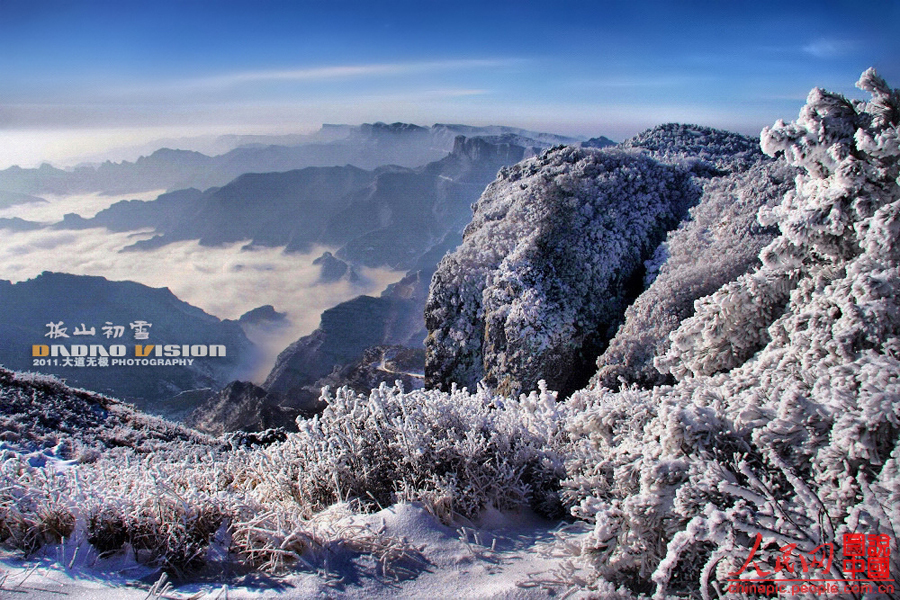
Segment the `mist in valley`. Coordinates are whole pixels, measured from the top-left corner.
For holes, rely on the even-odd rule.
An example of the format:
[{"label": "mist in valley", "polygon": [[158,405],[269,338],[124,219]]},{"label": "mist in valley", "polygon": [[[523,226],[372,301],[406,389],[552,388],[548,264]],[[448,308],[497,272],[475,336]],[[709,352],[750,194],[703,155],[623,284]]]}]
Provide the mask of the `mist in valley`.
[{"label": "mist in valley", "polygon": [[[152,231],[110,232],[101,227],[74,231],[45,227],[30,231],[0,230],[0,279],[18,282],[33,278],[44,271],[99,276],[112,280],[130,280],[153,287],[167,287],[180,299],[222,319],[237,319],[248,311],[266,304],[287,315],[285,320],[268,325],[245,326],[248,337],[263,350],[265,358],[253,380],[264,379],[279,352],[292,342],[315,329],[324,310],[362,294],[377,295],[388,285],[400,279],[404,272],[383,268],[356,268],[358,280],[320,281],[321,268],[312,262],[331,248],[316,246],[308,253],[285,253],[282,248],[260,247],[245,249],[245,241],[218,246],[202,246],[196,241],[180,241],[150,250],[121,252],[124,247],[153,236]],[[64,214],[74,212],[87,219],[116,201],[121,197],[90,194],[46,198],[49,202],[20,205],[0,210],[0,218],[18,218],[45,223],[59,222]],[[127,195],[129,199],[153,199],[157,193]]]}]

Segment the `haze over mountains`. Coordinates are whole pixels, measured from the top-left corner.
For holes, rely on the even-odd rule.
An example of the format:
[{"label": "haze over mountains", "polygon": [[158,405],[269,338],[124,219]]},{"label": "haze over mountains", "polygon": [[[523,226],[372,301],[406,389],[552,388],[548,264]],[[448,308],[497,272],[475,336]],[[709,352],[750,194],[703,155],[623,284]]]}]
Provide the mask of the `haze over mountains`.
[{"label": "haze over mountains", "polygon": [[368,171],[353,166],[333,167],[310,167],[288,172],[244,174],[221,188],[181,190],[162,195],[154,201],[122,201],[88,219],[69,214],[56,228],[69,229],[104,227],[111,231],[127,231],[154,228],[155,238],[135,243],[133,249],[154,248],[173,242],[193,239],[210,246],[249,240],[249,246],[284,247],[286,251],[308,252],[314,243],[338,249],[336,256],[364,266],[406,268],[448,232],[461,229],[469,219],[470,205],[502,166],[520,161],[531,149],[507,143],[492,143],[481,138],[468,139],[459,136],[449,156],[416,169],[387,166]]},{"label": "haze over mountains", "polygon": [[279,172],[314,166],[337,166],[350,165],[369,170],[386,165],[416,167],[441,159],[452,150],[458,135],[487,137],[492,142],[513,144],[538,149],[557,144],[578,143],[577,138],[497,126],[483,127],[437,124],[427,128],[403,123],[375,123],[357,126],[326,125],[316,134],[295,145],[282,145],[285,139],[274,136],[236,136],[234,142],[243,144],[221,155],[210,156],[194,151],[161,148],[132,162],[105,162],[99,165],[78,166],[70,170],[59,169],[46,164],[38,168],[24,169],[16,166],[0,171],[0,191],[24,194],[67,194],[98,191],[110,194],[125,194],[148,190],[196,188],[203,190],[215,186],[222,186],[244,173]]}]

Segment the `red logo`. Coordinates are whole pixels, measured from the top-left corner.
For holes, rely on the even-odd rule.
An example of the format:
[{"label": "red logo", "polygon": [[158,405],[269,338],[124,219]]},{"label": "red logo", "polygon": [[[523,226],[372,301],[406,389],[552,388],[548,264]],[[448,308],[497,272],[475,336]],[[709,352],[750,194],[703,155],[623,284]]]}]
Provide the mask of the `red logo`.
[{"label": "red logo", "polygon": [[[834,543],[824,543],[805,553],[797,550],[798,544],[787,544],[779,547],[774,566],[758,558],[763,536],[757,532],[752,548],[739,570],[729,574],[728,592],[766,594],[764,595],[811,593],[894,593],[893,581],[890,577],[891,537],[881,534],[844,533],[839,563],[843,579],[832,569],[834,562]],[[740,578],[745,572],[749,577]]]}]

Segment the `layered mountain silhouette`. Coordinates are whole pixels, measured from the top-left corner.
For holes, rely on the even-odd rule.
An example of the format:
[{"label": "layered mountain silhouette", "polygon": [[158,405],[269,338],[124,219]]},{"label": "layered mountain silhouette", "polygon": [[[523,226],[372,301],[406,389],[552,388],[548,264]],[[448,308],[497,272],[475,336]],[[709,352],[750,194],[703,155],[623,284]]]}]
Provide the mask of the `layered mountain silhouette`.
[{"label": "layered mountain silhouette", "polygon": [[494,143],[481,138],[455,137],[452,153],[439,160],[418,168],[386,166],[369,171],[352,166],[308,168],[286,172],[245,174],[222,187],[205,190],[189,189],[163,194],[153,201],[124,200],[88,219],[70,213],[56,227],[66,229],[105,227],[113,232],[152,228],[157,233],[152,239],[135,243],[132,250],[153,248],[177,241],[198,240],[201,245],[217,245],[248,240],[251,246],[284,247],[288,251],[309,251],[315,243],[337,248],[336,257],[354,264],[409,269],[421,255],[452,231],[461,230],[471,217],[470,207],[501,167],[516,163],[534,150],[506,142]]},{"label": "layered mountain silhouette", "polygon": [[38,168],[26,169],[14,166],[0,172],[0,191],[22,194],[65,194],[91,192],[114,194],[163,189],[170,190],[222,186],[244,173],[286,171],[315,166],[337,166],[350,165],[369,170],[388,164],[416,167],[438,160],[452,150],[457,135],[503,137],[506,143],[537,148],[563,143],[576,143],[578,139],[505,127],[474,127],[446,124],[423,127],[402,123],[376,123],[357,126],[325,125],[319,133],[285,146],[286,141],[298,141],[283,137],[248,137],[237,139],[248,143],[217,156],[210,156],[194,151],[162,148],[133,162],[108,162],[65,170],[45,164]]},{"label": "layered mountain silhouette", "polygon": [[37,203],[46,203],[45,199],[39,197],[21,193],[4,191],[0,190],[0,209],[20,204]]}]

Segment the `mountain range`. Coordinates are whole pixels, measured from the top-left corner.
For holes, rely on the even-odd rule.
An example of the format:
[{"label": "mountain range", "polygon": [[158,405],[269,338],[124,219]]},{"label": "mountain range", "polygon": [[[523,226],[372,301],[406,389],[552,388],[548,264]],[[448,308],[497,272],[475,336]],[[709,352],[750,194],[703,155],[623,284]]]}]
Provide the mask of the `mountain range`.
[{"label": "mountain range", "polygon": [[376,123],[357,126],[325,126],[318,134],[301,140],[300,144],[282,145],[297,139],[257,137],[241,138],[237,142],[248,142],[221,155],[209,156],[196,151],[161,148],[132,162],[127,161],[78,166],[70,170],[61,169],[45,164],[37,168],[25,169],[15,166],[0,171],[0,192],[31,195],[100,192],[107,194],[124,194],[151,190],[204,189],[224,185],[246,173],[286,171],[315,166],[321,167],[350,165],[369,170],[386,165],[417,167],[441,159],[452,150],[458,135],[469,137],[488,136],[499,142],[539,149],[558,144],[578,143],[580,139],[498,126],[484,127],[444,124],[422,127],[404,123]]},{"label": "mountain range", "polygon": [[104,227],[114,232],[153,228],[156,234],[152,239],[135,243],[130,249],[148,249],[183,240],[198,240],[202,246],[249,240],[249,246],[284,247],[286,251],[308,251],[314,243],[337,248],[336,256],[353,264],[408,269],[421,255],[451,231],[461,230],[470,219],[470,206],[501,167],[518,162],[533,150],[520,145],[456,136],[451,152],[441,159],[417,168],[385,166],[369,171],[354,166],[310,167],[293,171],[245,174],[224,186],[200,191],[196,189],[177,190],[149,201],[123,200],[87,219],[70,213],[54,227],[65,229]]}]

